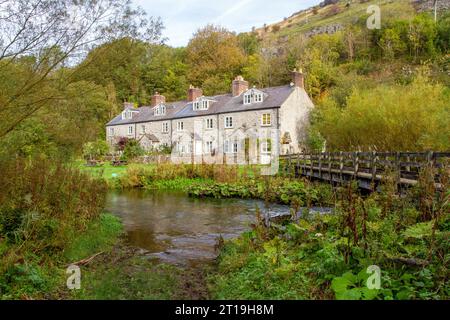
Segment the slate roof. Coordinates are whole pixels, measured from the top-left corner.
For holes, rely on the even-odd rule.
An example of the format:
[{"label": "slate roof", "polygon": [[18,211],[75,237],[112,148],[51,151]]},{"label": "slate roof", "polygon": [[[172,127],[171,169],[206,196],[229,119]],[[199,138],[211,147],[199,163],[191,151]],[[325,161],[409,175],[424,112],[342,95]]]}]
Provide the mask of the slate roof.
[{"label": "slate roof", "polygon": [[263,102],[244,105],[243,100],[243,93],[239,96],[233,97],[231,93],[213,96],[206,98],[216,100],[210,104],[208,110],[193,110],[192,102],[186,100],[166,103],[166,114],[162,116],[154,116],[152,107],[144,106],[136,109],[140,113],[134,115],[132,119],[122,119],[120,114],[106,124],[109,126],[153,121],[168,120],[199,116],[212,115],[224,113],[247,111],[275,108],[280,107],[294,90],[296,88],[289,85],[284,86],[257,89],[264,93],[264,98]]}]

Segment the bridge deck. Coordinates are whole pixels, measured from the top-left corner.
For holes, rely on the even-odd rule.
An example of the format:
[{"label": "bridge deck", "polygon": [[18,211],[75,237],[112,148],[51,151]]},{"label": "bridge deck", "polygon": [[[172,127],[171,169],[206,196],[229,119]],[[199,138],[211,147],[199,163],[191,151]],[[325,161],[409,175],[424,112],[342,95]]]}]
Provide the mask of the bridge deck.
[{"label": "bridge deck", "polygon": [[425,152],[421,153],[417,152],[413,153],[409,152],[400,153],[355,152],[341,152],[337,153],[318,153],[306,154],[284,155],[280,157],[281,161],[281,167],[285,175],[310,177],[332,182],[341,183],[352,180],[358,180],[360,187],[367,189],[372,189],[374,184],[377,184],[389,176],[394,177],[398,185],[409,186],[416,185],[420,176],[420,172],[424,170],[432,170],[435,178],[435,187],[439,189],[442,188],[440,176],[443,170],[449,170],[450,157],[450,153],[438,152]]}]

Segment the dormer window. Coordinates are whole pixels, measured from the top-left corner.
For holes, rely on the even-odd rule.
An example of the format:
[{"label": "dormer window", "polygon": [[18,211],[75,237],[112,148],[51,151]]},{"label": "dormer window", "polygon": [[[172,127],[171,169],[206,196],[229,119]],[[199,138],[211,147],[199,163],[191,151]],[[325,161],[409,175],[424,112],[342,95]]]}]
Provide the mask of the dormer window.
[{"label": "dormer window", "polygon": [[139,111],[132,111],[128,109],[122,112],[122,120],[132,119],[133,117],[133,113],[137,113]]},{"label": "dormer window", "polygon": [[204,110],[208,110],[210,104],[213,100],[206,98],[202,96],[195,101],[193,103],[193,110],[195,111]]},{"label": "dormer window", "polygon": [[264,99],[263,92],[262,92],[254,88],[249,90],[244,94],[243,99],[244,104],[260,103],[263,102],[263,97]]},{"label": "dormer window", "polygon": [[154,115],[157,116],[161,116],[166,114],[166,108],[165,104],[160,103],[159,105],[158,103],[158,105],[154,107]]}]

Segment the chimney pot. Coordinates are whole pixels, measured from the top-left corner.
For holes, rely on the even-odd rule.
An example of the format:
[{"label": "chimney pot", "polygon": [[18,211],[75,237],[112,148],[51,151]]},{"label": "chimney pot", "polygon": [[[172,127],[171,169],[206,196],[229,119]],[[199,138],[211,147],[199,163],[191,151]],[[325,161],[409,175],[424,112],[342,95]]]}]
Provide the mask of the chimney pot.
[{"label": "chimney pot", "polygon": [[166,101],[165,96],[159,94],[159,92],[155,92],[155,93],[151,98],[151,106],[154,107],[159,104],[161,103],[165,103]]},{"label": "chimney pot", "polygon": [[190,85],[188,91],[188,98],[187,96],[189,102],[195,101],[195,100],[203,95],[202,89],[198,88],[193,87],[195,86]]},{"label": "chimney pot", "polygon": [[304,87],[304,75],[301,68],[300,71],[297,71],[297,69],[294,69],[292,72],[292,82],[295,87],[305,88]]},{"label": "chimney pot", "polygon": [[232,93],[233,97],[241,95],[244,92],[248,90],[248,82],[244,80],[244,78],[243,77],[239,75],[233,80],[232,85]]}]

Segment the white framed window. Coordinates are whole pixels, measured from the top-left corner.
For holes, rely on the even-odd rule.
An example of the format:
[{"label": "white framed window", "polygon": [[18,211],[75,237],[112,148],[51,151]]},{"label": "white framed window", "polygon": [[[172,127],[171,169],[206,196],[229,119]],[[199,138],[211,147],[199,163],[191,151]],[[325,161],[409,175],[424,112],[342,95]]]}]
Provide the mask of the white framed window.
[{"label": "white framed window", "polygon": [[244,104],[248,104],[257,103],[263,102],[263,93],[260,91],[256,89],[249,89],[244,95],[244,96],[243,100]]},{"label": "white framed window", "polygon": [[184,122],[182,121],[178,121],[177,124],[177,131],[183,131],[184,129]]},{"label": "white framed window", "polygon": [[122,113],[122,118],[123,120],[128,119],[132,119],[133,117],[133,113],[138,113],[138,111],[134,111],[134,112],[130,110],[124,110]]},{"label": "white framed window", "polygon": [[201,110],[208,110],[210,102],[209,100],[203,97],[202,97],[197,100],[198,101],[193,102],[193,109],[194,111]]},{"label": "white framed window", "polygon": [[269,113],[265,113],[261,115],[261,125],[264,126],[271,126],[272,122],[271,124],[271,114]]},{"label": "white framed window", "polygon": [[225,140],[224,145],[224,153],[237,153],[239,149],[239,146],[237,141],[233,141]]},{"label": "white framed window", "polygon": [[110,128],[109,129],[109,136],[113,136],[114,134],[114,128],[112,127]]},{"label": "white framed window", "polygon": [[154,115],[157,116],[165,115],[166,113],[166,106],[162,103],[161,103],[155,107],[154,110]]},{"label": "white framed window", "polygon": [[144,134],[146,133],[146,129],[145,125],[141,125],[141,133]]},{"label": "white framed window", "polygon": [[261,153],[266,154],[270,154],[271,152],[271,141],[270,139],[266,139],[266,140],[261,141]]},{"label": "white framed window", "polygon": [[238,151],[238,142],[233,142],[232,147],[232,151],[233,153],[237,153]]},{"label": "white framed window", "polygon": [[213,129],[213,120],[212,118],[208,118],[207,120],[206,118],[206,129]]},{"label": "white framed window", "polygon": [[129,135],[133,134],[133,126],[129,125],[131,126],[128,126],[128,133]]},{"label": "white framed window", "polygon": [[212,153],[213,149],[213,142],[211,141],[206,141],[205,144],[205,153],[208,154]]},{"label": "white framed window", "polygon": [[163,122],[162,125],[162,132],[164,133],[168,133],[169,131],[169,123],[167,122]]},{"label": "white framed window", "polygon": [[233,117],[231,116],[226,116],[224,120],[225,120],[224,123],[224,127],[227,128],[232,128],[233,126]]}]

